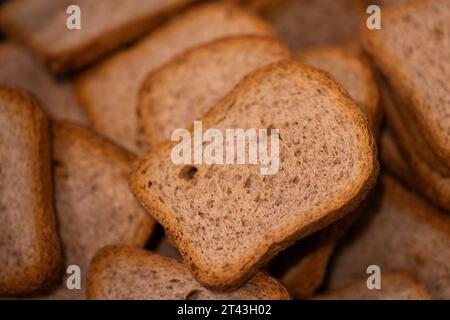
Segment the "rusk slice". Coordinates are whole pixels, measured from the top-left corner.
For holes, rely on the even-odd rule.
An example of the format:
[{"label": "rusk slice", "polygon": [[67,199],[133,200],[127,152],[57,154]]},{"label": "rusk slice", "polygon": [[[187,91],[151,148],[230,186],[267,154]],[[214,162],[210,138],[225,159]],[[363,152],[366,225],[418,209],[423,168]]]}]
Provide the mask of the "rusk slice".
[{"label": "rusk slice", "polygon": [[177,55],[189,49],[226,36],[243,35],[273,35],[270,27],[260,19],[232,5],[221,3],[210,3],[194,8],[172,20],[143,39],[134,46],[118,53],[81,76],[78,82],[77,90],[87,114],[95,129],[122,146],[138,152],[136,135],[137,127],[137,119],[136,110],[138,103],[138,93],[141,85],[147,75]]},{"label": "rusk slice", "polygon": [[402,114],[390,95],[390,93],[385,86],[381,85],[382,98],[383,104],[388,120],[389,126],[392,130],[395,145],[399,147],[399,152],[402,156],[408,168],[407,172],[403,173],[399,171],[396,173],[403,176],[402,180],[409,182],[410,187],[425,195],[431,201],[443,209],[450,210],[450,177],[441,173],[441,171],[446,169],[439,165],[430,148],[423,140],[423,137],[417,129],[417,125],[408,121],[407,114]]},{"label": "rusk slice", "polygon": [[189,271],[188,267],[174,259],[165,257],[146,251],[123,246],[109,246],[99,251],[93,260],[91,265],[88,283],[88,299],[115,300],[125,299],[130,300],[144,300],[155,299],[178,300],[251,300],[258,299],[271,300],[290,299],[289,295],[285,288],[276,280],[262,273],[256,275],[240,288],[235,291],[227,293],[210,291],[196,282]]},{"label": "rusk slice", "polygon": [[[59,230],[63,245],[66,259],[66,265],[76,265],[80,267],[82,275],[82,290],[85,289],[85,280],[90,260],[99,249],[106,245],[113,244],[125,244],[140,247],[144,246],[154,225],[154,221],[144,210],[135,199],[129,189],[127,181],[134,156],[114,145],[87,129],[77,125],[68,123],[56,123],[53,127],[53,159],[56,203],[59,225]],[[64,281],[63,288],[54,293],[59,298],[83,297],[83,291],[71,290],[66,289]],[[46,298],[54,298],[53,295]]]},{"label": "rusk slice", "polygon": [[[133,40],[143,34],[162,20],[180,9],[193,2],[193,0],[148,0],[144,1],[136,0],[111,0],[103,1],[81,0],[16,0],[7,2],[0,11],[0,25],[10,36],[20,39],[30,46],[35,52],[49,67],[55,74],[63,74],[81,68],[114,49]],[[80,9],[81,30],[69,30],[66,22],[71,19],[72,11],[67,11],[70,5],[77,5]]]},{"label": "rusk slice", "polygon": [[144,152],[148,148],[152,149],[164,142],[170,141],[171,133],[178,128],[189,128],[195,119],[200,119],[216,102],[222,98],[248,73],[271,63],[292,57],[290,51],[273,38],[249,36],[241,36],[222,39],[200,47],[195,48],[181,55],[153,73],[147,78],[141,89],[139,97],[138,115],[139,127],[138,138],[141,138]]},{"label": "rusk slice", "polygon": [[48,124],[47,120],[37,101],[30,95],[24,92],[0,87],[0,242],[0,294],[23,294],[45,288],[51,281],[56,279],[61,260],[61,252],[55,224],[51,178],[50,139]]},{"label": "rusk slice", "polygon": [[205,286],[218,289],[228,289],[238,286],[255,274],[260,267],[278,252],[299,239],[341,218],[356,207],[374,183],[377,173],[376,147],[366,119],[341,87],[325,74],[315,69],[293,61],[274,63],[247,76],[223,99],[214,106],[202,120],[204,129],[213,128],[220,130],[225,138],[225,128],[250,129],[271,128],[280,129],[280,167],[277,174],[262,176],[259,165],[174,165],[171,160],[171,150],[175,143],[167,143],[148,155],[139,162],[131,175],[130,182],[133,191],[143,204],[154,213],[155,218],[165,227],[171,239],[191,267],[196,278]]}]

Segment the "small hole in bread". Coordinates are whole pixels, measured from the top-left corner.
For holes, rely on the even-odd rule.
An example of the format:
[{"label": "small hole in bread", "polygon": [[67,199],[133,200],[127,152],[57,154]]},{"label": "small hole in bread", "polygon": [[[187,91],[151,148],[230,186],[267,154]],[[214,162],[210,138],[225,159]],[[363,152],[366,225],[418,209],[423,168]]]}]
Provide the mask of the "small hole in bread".
[{"label": "small hole in bread", "polygon": [[198,170],[195,166],[185,166],[180,172],[179,177],[188,181],[194,179],[196,174]]}]

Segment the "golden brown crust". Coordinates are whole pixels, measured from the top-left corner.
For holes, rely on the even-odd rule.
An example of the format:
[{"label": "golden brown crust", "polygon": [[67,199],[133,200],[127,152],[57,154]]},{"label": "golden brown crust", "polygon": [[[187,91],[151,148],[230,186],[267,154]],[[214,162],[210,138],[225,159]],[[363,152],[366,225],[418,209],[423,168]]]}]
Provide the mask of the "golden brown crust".
[{"label": "golden brown crust", "polygon": [[100,36],[93,38],[87,38],[84,42],[65,50],[59,51],[53,51],[40,42],[38,36],[28,30],[23,29],[19,23],[13,19],[13,14],[15,10],[20,10],[20,4],[13,3],[6,5],[0,12],[2,19],[1,26],[7,33],[30,45],[37,55],[49,68],[56,75],[65,75],[81,68],[91,63],[112,50],[137,38],[169,17],[175,12],[179,11],[193,2],[193,0],[185,0],[184,2],[175,4],[165,9],[161,12],[151,12],[139,19],[129,21],[122,25],[116,26],[109,26]]},{"label": "golden brown crust", "polygon": [[141,201],[146,208],[155,212],[155,217],[166,229],[167,233],[191,268],[197,280],[206,287],[218,290],[226,290],[236,288],[248,279],[278,252],[291,245],[297,240],[310,234],[315,231],[320,229],[341,218],[346,214],[354,210],[365,197],[374,184],[378,175],[377,149],[369,126],[366,119],[348,96],[345,90],[328,76],[311,67],[292,61],[285,61],[270,65],[247,76],[221,101],[214,106],[202,119],[203,123],[214,123],[215,118],[225,112],[236,94],[241,91],[243,86],[257,78],[262,77],[279,69],[296,70],[318,79],[334,90],[337,98],[352,116],[353,120],[359,125],[364,132],[364,136],[360,137],[360,148],[367,157],[362,169],[361,183],[352,187],[352,189],[348,194],[342,195],[342,199],[332,201],[324,214],[309,225],[298,225],[293,221],[289,230],[285,230],[282,234],[274,235],[274,239],[260,248],[261,252],[257,252],[246,261],[240,261],[241,265],[235,271],[231,266],[226,274],[212,275],[204,272],[205,268],[196,256],[196,248],[191,248],[192,244],[185,241],[179,236],[182,232],[169,209],[150,193],[146,192],[141,176],[141,171],[145,170],[147,162],[151,163],[169,152],[174,143],[167,143],[137,162],[130,177],[130,185],[133,192]]},{"label": "golden brown crust", "polygon": [[[59,239],[56,232],[55,220],[53,206],[53,199],[50,164],[50,141],[48,121],[35,98],[26,92],[7,88],[0,88],[0,98],[10,102],[13,107],[9,110],[2,110],[6,113],[11,112],[22,118],[28,126],[17,130],[29,130],[27,135],[31,140],[29,150],[22,150],[32,157],[29,164],[33,176],[28,178],[33,180],[28,184],[29,190],[22,190],[30,198],[24,198],[22,202],[31,202],[34,210],[27,213],[29,217],[23,216],[19,219],[33,219],[33,230],[22,230],[23,234],[33,238],[26,250],[32,250],[31,256],[27,255],[28,261],[22,261],[23,265],[10,266],[1,268],[6,274],[0,275],[0,292],[10,294],[14,293],[19,294],[28,293],[45,288],[56,280],[61,263],[61,253]],[[8,275],[7,268],[19,268],[16,272]],[[21,240],[22,234],[17,234],[16,242]],[[21,146],[12,146],[18,148]]]},{"label": "golden brown crust", "polygon": [[[167,268],[181,270],[182,273],[186,273],[186,278],[190,278],[190,273],[186,267],[174,259],[158,255],[149,251],[134,248],[127,246],[114,245],[105,247],[98,252],[92,260],[89,272],[87,291],[87,298],[92,300],[105,298],[102,294],[101,285],[102,287],[102,274],[109,268],[114,265],[114,259],[124,259],[132,266],[137,263],[142,266],[148,266],[149,269]],[[278,300],[289,300],[290,296],[285,287],[275,279],[261,272],[251,279],[252,287],[259,287],[259,290],[264,290],[265,299]],[[202,288],[197,284],[193,284],[193,287],[185,288],[187,292]],[[242,295],[240,299],[252,299],[251,295]],[[173,290],[168,288],[160,290]],[[145,277],[141,280],[145,281]],[[185,295],[184,299],[188,298]]]}]

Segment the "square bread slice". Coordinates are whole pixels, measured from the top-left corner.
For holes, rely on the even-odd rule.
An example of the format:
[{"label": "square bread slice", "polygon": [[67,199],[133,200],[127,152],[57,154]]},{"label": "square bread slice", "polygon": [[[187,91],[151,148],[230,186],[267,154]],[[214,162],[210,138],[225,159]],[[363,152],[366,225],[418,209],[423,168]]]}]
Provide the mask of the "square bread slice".
[{"label": "square bread slice", "polygon": [[29,293],[46,287],[55,279],[61,263],[61,253],[54,213],[51,177],[50,138],[48,122],[38,103],[30,94],[21,91],[0,87],[0,246],[0,294],[20,294]]},{"label": "square bread slice", "polygon": [[369,265],[377,265],[381,268],[383,280],[383,271],[398,269],[406,270],[417,276],[418,280],[424,284],[436,299],[450,299],[450,217],[446,212],[440,211],[423,200],[416,195],[404,189],[399,183],[389,176],[385,175],[382,180],[382,191],[380,204],[367,211],[355,225],[354,231],[348,234],[345,241],[335,256],[330,273],[329,284],[331,289],[340,288],[367,275],[366,272]]},{"label": "square bread slice", "polygon": [[138,118],[136,114],[139,89],[148,74],[161,66],[177,55],[187,50],[208,42],[228,36],[241,35],[260,35],[269,36],[273,35],[272,30],[265,22],[235,6],[224,3],[218,2],[198,6],[177,17],[143,39],[134,46],[118,53],[82,75],[77,82],[77,92],[89,119],[97,131],[108,137],[120,145],[130,150],[138,152],[136,135]]},{"label": "square bread slice", "polygon": [[138,137],[143,154],[147,149],[152,149],[165,142],[170,140],[172,131],[178,128],[189,128],[195,119],[200,119],[216,102],[222,98],[247,74],[273,62],[291,58],[291,52],[275,39],[267,37],[249,36],[238,36],[225,38],[193,49],[181,55],[149,75],[140,90],[138,110],[139,122]]},{"label": "square bread slice", "polygon": [[388,85],[392,89],[397,109],[400,110],[403,118],[408,117],[412,129],[417,128],[422,138],[429,147],[430,154],[439,165],[432,165],[443,174],[450,177],[450,83],[449,79],[450,67],[450,1],[446,0],[423,0],[386,8],[383,12],[383,28],[379,30],[363,30],[361,39],[365,50],[369,53],[388,81]]},{"label": "square bread slice", "polygon": [[367,117],[374,131],[378,133],[382,115],[381,109],[379,103],[379,94],[376,80],[371,68],[370,64],[364,56],[356,50],[342,46],[319,47],[299,50],[296,54],[296,58],[303,63],[311,65],[323,71],[330,73],[331,76],[345,88],[356,103]]},{"label": "square bread slice", "polygon": [[78,103],[77,99],[70,81],[56,81],[31,53],[24,47],[12,42],[0,43],[0,85],[17,88],[29,91],[39,99],[45,112],[50,118],[60,120],[67,120],[88,125],[87,119]]},{"label": "square bread slice", "polygon": [[301,238],[336,221],[355,208],[364,198],[376,179],[378,168],[376,157],[376,147],[367,120],[342,88],[324,73],[294,61],[285,61],[270,65],[247,76],[223,99],[218,102],[201,121],[204,129],[215,128],[225,136],[225,129],[236,128],[244,130],[266,128],[279,129],[280,144],[279,161],[280,167],[277,174],[263,176],[258,165],[207,165],[174,165],[171,159],[171,151],[175,143],[165,144],[141,160],[134,169],[130,178],[131,188],[140,201],[154,213],[154,217],[162,224],[192,270],[197,280],[208,288],[229,289],[237,287],[257,272],[259,268],[277,253]]},{"label": "square bread slice", "polygon": [[[7,34],[24,42],[33,49],[38,56],[45,62],[53,73],[60,75],[76,70],[90,63],[119,46],[128,43],[143,34],[162,20],[182,8],[193,2],[193,0],[149,0],[145,1],[137,0],[111,0],[103,1],[81,0],[14,0],[6,3],[0,11],[0,25]],[[77,5],[80,9],[80,30],[70,30],[67,26],[67,21],[72,12],[67,10],[70,5]]]},{"label": "square bread slice", "polygon": [[154,225],[154,221],[144,210],[135,199],[128,187],[128,177],[134,156],[125,151],[87,129],[75,124],[59,122],[53,125],[53,161],[56,205],[59,228],[66,260],[66,265],[77,265],[81,268],[82,280],[82,291],[66,289],[64,281],[61,288],[46,298],[82,298],[85,287],[85,280],[90,260],[101,247],[111,244],[123,244],[140,247],[145,245]]},{"label": "square bread slice", "polygon": [[189,271],[188,267],[174,259],[165,257],[140,249],[136,249],[125,246],[108,246],[99,251],[91,262],[88,284],[88,298],[95,300],[153,300],[157,299],[172,300],[256,300],[283,300],[290,299],[288,292],[277,280],[262,273],[257,274],[240,288],[235,291],[226,293],[210,291],[196,282]]},{"label": "square bread slice", "polygon": [[424,285],[415,279],[415,277],[409,273],[404,271],[387,271],[389,272],[382,272],[381,289],[377,289],[369,290],[367,287],[367,279],[357,281],[343,288],[332,291],[315,297],[316,300],[430,300],[434,298],[432,296]]}]

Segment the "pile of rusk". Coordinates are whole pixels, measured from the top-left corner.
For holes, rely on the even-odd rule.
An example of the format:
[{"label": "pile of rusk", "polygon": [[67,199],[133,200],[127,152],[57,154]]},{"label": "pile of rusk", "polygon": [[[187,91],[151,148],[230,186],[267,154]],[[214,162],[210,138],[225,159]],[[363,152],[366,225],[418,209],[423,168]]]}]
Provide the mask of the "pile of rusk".
[{"label": "pile of rusk", "polygon": [[[450,291],[450,0],[389,1],[333,0],[228,1],[158,0],[9,0],[0,8],[0,26],[4,36],[0,46],[0,294],[1,298],[68,299],[449,299]],[[176,128],[190,128],[196,119],[201,119],[203,128],[279,129],[279,173],[263,176],[257,164],[173,164],[171,134]],[[68,30],[66,8],[76,3],[81,10],[81,30]],[[367,5],[376,3],[381,9],[381,29],[367,29]],[[368,266],[380,267],[381,290],[367,288]],[[78,274],[82,288],[76,289]]]}]

